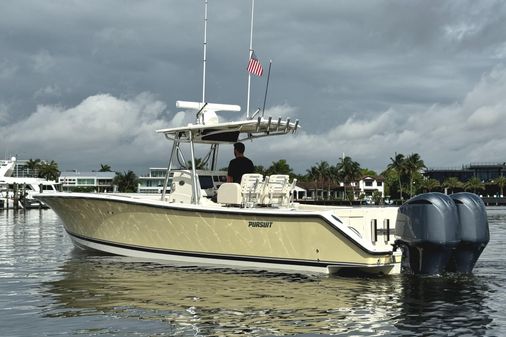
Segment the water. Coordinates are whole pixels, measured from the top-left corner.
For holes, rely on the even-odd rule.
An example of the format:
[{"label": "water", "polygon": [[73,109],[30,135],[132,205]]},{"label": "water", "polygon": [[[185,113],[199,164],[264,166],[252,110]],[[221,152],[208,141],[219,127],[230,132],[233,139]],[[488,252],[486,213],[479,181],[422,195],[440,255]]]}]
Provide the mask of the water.
[{"label": "water", "polygon": [[341,277],[320,275],[282,274],[265,272],[166,266],[132,260],[128,258],[84,253],[73,248],[58,218],[51,210],[18,212],[0,210],[0,336],[264,336],[285,335],[308,336],[316,335],[361,336],[506,336],[506,266],[503,245],[506,241],[506,208],[489,208],[491,241],[476,266],[474,275],[418,278],[406,276],[384,277]]}]

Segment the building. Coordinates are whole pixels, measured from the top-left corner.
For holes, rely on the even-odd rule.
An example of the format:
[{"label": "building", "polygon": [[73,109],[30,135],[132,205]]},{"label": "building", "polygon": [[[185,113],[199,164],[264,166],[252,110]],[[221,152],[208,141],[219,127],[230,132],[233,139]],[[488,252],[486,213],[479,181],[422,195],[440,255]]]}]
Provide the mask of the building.
[{"label": "building", "polygon": [[385,197],[384,188],[384,180],[382,177],[364,176],[358,181],[351,182],[345,185],[342,181],[337,184],[333,183],[330,184],[326,183],[320,183],[315,186],[315,182],[298,182],[297,185],[298,185],[306,190],[305,196],[307,199],[318,200],[341,199],[346,199],[345,193],[353,191],[356,201],[362,196],[370,200],[376,192],[383,198]]},{"label": "building", "polygon": [[382,177],[364,176],[358,183],[358,187],[361,194],[363,194],[367,197],[372,197],[375,193],[379,193],[383,199],[385,195],[384,192],[384,180]]},{"label": "building", "polygon": [[[144,176],[141,176],[138,178],[139,180],[137,192],[140,193],[162,193],[165,178],[167,170],[166,168],[150,168],[148,174]],[[168,182],[167,191],[171,190],[170,189],[170,181]]]},{"label": "building", "polygon": [[506,163],[472,163],[468,165],[464,165],[460,168],[428,168],[424,171],[423,175],[429,178],[437,180],[441,183],[447,179],[453,177],[458,178],[460,181],[465,182],[474,177],[479,178],[483,182],[490,182],[500,176],[506,176]]},{"label": "building", "polygon": [[61,172],[58,182],[60,183],[63,191],[71,191],[78,192],[76,191],[95,192],[113,192],[113,180],[116,174],[115,172],[87,172],[70,171],[66,172]]}]

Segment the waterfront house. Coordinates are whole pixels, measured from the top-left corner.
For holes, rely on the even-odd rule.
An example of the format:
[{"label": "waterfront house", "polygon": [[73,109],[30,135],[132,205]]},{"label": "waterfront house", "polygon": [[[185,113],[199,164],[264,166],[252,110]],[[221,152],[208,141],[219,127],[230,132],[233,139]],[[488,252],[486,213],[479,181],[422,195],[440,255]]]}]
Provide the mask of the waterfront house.
[{"label": "waterfront house", "polygon": [[[139,182],[137,192],[140,193],[162,193],[165,178],[167,170],[166,168],[149,168],[149,173],[138,178]],[[169,180],[167,191],[169,191],[171,182]]]},{"label": "waterfront house", "polygon": [[383,199],[385,195],[384,192],[384,181],[383,177],[364,176],[358,183],[358,188],[361,194],[365,195],[367,197],[373,197],[374,193],[378,193]]},{"label": "waterfront house", "polygon": [[384,190],[384,181],[383,177],[365,176],[360,179],[361,180],[350,182],[345,185],[344,182],[334,183],[335,182],[327,183],[329,182],[315,184],[315,182],[298,182],[298,185],[306,190],[305,197],[311,200],[323,200],[342,199],[346,199],[345,192],[353,192],[355,201],[362,197],[370,201],[375,193],[379,193],[383,199],[385,195]]},{"label": "waterfront house", "polygon": [[61,173],[58,181],[61,185],[63,191],[69,191],[106,192],[113,192],[113,180],[116,174],[115,172],[91,172],[67,171]]}]

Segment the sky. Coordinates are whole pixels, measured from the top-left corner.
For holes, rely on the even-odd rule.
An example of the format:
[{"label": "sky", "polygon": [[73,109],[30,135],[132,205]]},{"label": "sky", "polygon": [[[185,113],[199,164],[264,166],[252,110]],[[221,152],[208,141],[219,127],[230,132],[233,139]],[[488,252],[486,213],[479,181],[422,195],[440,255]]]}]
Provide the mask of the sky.
[{"label": "sky", "polygon": [[[296,173],[302,173],[322,160],[334,166],[344,154],[368,168],[382,172],[396,153],[418,153],[429,168],[458,167],[474,162],[506,162],[506,1],[449,1],[255,0],[253,48],[265,71],[264,76],[252,78],[251,102],[252,110],[263,105],[269,59],[272,63],[265,116],[298,118],[302,127],[296,134],[246,143],[246,154],[257,165],[269,166],[274,161],[285,158]],[[198,101],[202,100],[202,70],[204,27],[204,0],[52,0],[7,0],[2,2],[0,16],[0,157],[55,159],[61,170],[98,170],[101,164],[110,165],[114,171],[132,170],[142,175],[151,167],[165,167],[172,144],[156,133],[156,129],[185,125],[193,120],[193,114],[176,109],[175,100]],[[245,116],[251,0],[208,0],[206,102],[240,104],[243,111],[222,116],[227,121]],[[220,162],[224,167],[232,157],[232,147],[221,146]]]}]

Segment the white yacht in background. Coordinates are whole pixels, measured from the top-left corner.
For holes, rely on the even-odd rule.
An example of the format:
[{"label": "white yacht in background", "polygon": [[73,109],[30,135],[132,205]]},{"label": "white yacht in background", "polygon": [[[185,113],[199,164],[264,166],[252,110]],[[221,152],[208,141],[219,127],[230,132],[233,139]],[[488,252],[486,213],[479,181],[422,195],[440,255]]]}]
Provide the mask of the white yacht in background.
[{"label": "white yacht in background", "polygon": [[33,194],[46,193],[53,193],[57,192],[57,183],[54,181],[49,181],[42,178],[28,177],[18,177],[14,176],[17,161],[15,157],[13,157],[9,160],[4,160],[0,162],[0,198],[7,200],[7,207],[12,209],[14,201],[14,191],[16,188],[19,192],[19,201],[23,208],[32,208],[46,206],[38,200],[33,198]]},{"label": "white yacht in background", "polygon": [[0,178],[3,177],[10,177],[12,176],[16,166],[16,159],[17,158],[13,157],[12,158],[5,160],[1,160],[0,163]]}]

